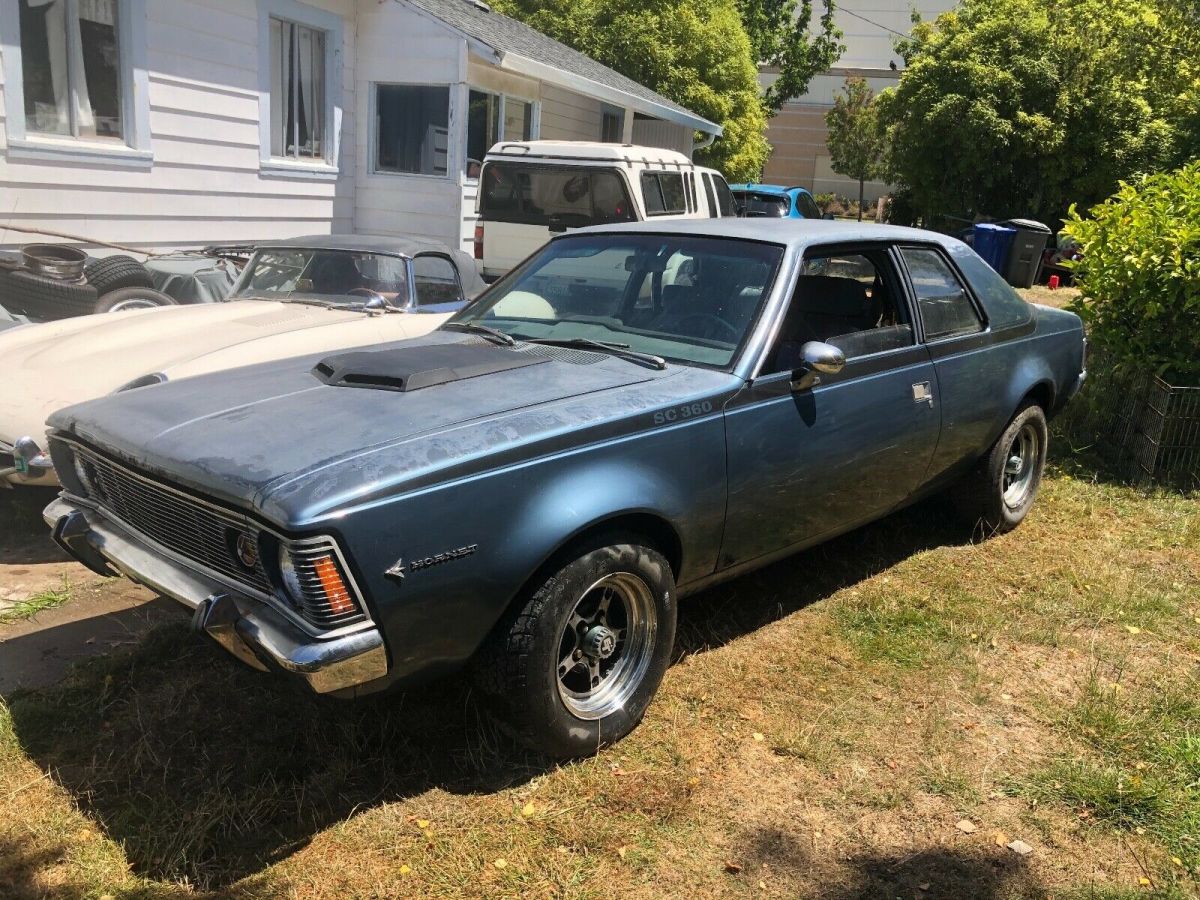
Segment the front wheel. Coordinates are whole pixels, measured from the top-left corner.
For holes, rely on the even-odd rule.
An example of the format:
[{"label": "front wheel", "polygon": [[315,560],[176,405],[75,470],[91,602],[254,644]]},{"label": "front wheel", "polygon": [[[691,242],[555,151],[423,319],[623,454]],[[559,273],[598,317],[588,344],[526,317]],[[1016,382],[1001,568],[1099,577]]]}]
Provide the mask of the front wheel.
[{"label": "front wheel", "polygon": [[1036,404],[1030,403],[1021,408],[989,451],[955,488],[954,497],[961,514],[973,524],[981,524],[990,533],[1003,533],[1011,530],[1021,523],[1034,503],[1041,483],[1048,447],[1048,427],[1044,411]]},{"label": "front wheel", "polygon": [[623,738],[639,723],[666,671],[674,641],[676,622],[675,584],[670,565],[660,553],[634,539],[609,539],[589,545],[538,584],[498,626],[476,660],[476,681],[491,700],[496,715],[522,742],[549,755],[565,759],[589,755]]}]

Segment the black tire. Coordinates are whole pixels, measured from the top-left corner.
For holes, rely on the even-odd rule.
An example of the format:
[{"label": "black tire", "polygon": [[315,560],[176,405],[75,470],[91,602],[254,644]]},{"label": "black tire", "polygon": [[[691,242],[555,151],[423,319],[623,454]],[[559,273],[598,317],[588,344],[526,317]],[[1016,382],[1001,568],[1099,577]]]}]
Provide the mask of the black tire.
[{"label": "black tire", "polygon": [[142,263],[130,256],[119,254],[89,261],[85,266],[84,271],[87,282],[95,288],[98,295],[102,296],[117,289],[134,287],[145,288],[154,288],[154,282],[149,272]]},{"label": "black tire", "polygon": [[129,287],[115,290],[100,296],[94,304],[94,312],[99,313],[114,312],[119,305],[138,304],[129,308],[147,308],[151,306],[170,306],[177,305],[176,301],[168,295],[151,288],[139,287]]},{"label": "black tire", "polygon": [[973,525],[982,525],[987,534],[1005,533],[1017,527],[1025,517],[1035,501],[1042,478],[1048,449],[1048,428],[1045,413],[1038,404],[1031,402],[1021,407],[989,451],[979,462],[954,488],[952,496],[961,515]]},{"label": "black tire", "polygon": [[23,314],[39,320],[54,320],[93,313],[97,297],[94,287],[85,283],[60,281],[23,269],[0,269],[0,304],[11,312]]},{"label": "black tire", "polygon": [[[505,728],[529,747],[560,760],[588,756],[624,737],[636,727],[655,694],[671,659],[677,616],[674,577],[667,559],[637,537],[612,534],[579,546],[529,592],[497,626],[474,660],[475,683],[490,701],[490,710]],[[611,589],[617,595],[616,585],[642,597],[639,607],[653,615],[653,630],[648,634],[639,626],[631,628],[631,599],[618,596],[602,626],[579,623],[580,631],[568,627],[576,614]],[[602,646],[560,675],[571,655],[582,656],[583,636],[611,627],[616,645],[601,659]],[[591,681],[591,666],[608,667],[589,699],[578,693],[569,701],[570,686]],[[608,702],[583,715],[569,704],[600,701],[608,690]]]}]

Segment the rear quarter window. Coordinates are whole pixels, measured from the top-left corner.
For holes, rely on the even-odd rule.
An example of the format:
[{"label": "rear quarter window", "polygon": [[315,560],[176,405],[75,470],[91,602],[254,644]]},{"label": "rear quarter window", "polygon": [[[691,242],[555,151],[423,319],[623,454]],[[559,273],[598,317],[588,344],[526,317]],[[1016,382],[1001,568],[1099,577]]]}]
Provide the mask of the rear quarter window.
[{"label": "rear quarter window", "polygon": [[950,248],[951,256],[968,280],[987,312],[993,330],[1025,324],[1032,319],[1033,309],[1004,279],[970,248],[963,245],[957,245]]}]

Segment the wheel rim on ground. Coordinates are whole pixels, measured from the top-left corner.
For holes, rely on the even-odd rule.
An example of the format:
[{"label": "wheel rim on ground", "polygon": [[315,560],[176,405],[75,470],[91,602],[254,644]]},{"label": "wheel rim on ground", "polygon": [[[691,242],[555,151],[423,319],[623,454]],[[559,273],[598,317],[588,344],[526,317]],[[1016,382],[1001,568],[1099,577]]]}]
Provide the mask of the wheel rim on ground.
[{"label": "wheel rim on ground", "polygon": [[130,298],[114,305],[108,312],[119,312],[139,309],[158,308],[161,304],[149,298]]},{"label": "wheel rim on ground", "polygon": [[1032,423],[1026,422],[1019,430],[1010,446],[1002,477],[1002,493],[1005,504],[1011,508],[1018,508],[1025,502],[1033,489],[1040,453],[1040,437]]},{"label": "wheel rim on ground", "polygon": [[576,717],[587,720],[601,719],[624,708],[643,680],[652,660],[656,629],[656,611],[650,587],[638,576],[623,572],[606,575],[582,593],[567,619],[560,637],[556,676],[559,693],[563,702]]}]

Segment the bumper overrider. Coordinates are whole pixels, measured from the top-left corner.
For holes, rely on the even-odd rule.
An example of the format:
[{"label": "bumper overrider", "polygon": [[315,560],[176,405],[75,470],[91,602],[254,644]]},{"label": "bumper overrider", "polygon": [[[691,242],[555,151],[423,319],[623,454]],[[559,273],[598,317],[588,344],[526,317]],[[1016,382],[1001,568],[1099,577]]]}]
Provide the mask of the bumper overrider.
[{"label": "bumper overrider", "polygon": [[301,628],[271,604],[246,593],[171,554],[97,510],[64,496],[50,503],[43,515],[57,544],[89,568],[103,575],[121,574],[192,609],[192,628],[208,634],[238,659],[257,670],[284,674],[303,681],[316,693],[346,692],[386,676],[388,668],[386,651],[379,629],[368,622],[352,631],[328,637],[316,636]]},{"label": "bumper overrider", "polygon": [[37,441],[27,435],[10,444],[0,438],[0,488],[10,487],[15,484],[31,484],[39,486],[53,486],[57,484],[54,471],[54,464],[49,454],[42,450]]}]

